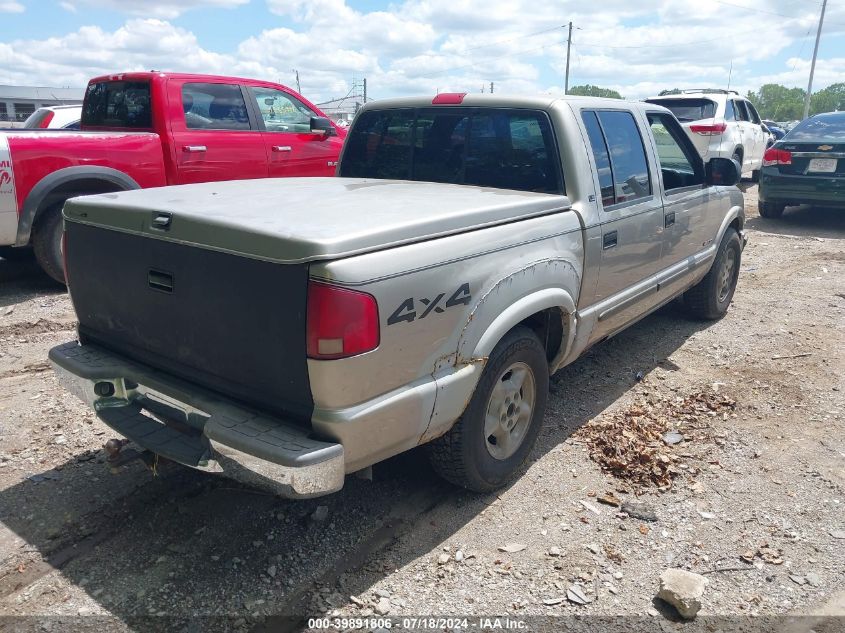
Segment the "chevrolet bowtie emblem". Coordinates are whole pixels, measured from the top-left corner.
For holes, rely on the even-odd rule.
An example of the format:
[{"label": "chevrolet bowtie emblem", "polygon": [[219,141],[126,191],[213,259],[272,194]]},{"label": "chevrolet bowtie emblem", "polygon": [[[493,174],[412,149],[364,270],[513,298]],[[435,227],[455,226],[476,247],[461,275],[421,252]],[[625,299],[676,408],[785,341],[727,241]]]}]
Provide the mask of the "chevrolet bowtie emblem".
[{"label": "chevrolet bowtie emblem", "polygon": [[817,148],[818,150],[827,151],[832,149],[834,147],[830,145],[822,145]]}]

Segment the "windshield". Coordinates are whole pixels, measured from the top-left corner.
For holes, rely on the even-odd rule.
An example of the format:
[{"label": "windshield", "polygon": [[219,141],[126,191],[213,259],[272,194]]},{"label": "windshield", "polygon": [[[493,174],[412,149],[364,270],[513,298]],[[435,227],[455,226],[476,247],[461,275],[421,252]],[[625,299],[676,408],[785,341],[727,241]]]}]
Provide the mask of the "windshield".
[{"label": "windshield", "polygon": [[397,109],[365,112],[357,118],[347,139],[339,175],[343,177],[357,177],[450,183],[547,193],[562,193],[563,189],[555,142],[547,115],[542,111],[498,109],[473,110],[466,108],[403,108]]},{"label": "windshield", "polygon": [[107,81],[89,84],[84,101],[81,122],[84,127],[130,128],[139,129],[148,129],[152,127],[150,100],[150,84],[146,81]]},{"label": "windshield", "polygon": [[649,99],[647,102],[662,106],[668,108],[676,117],[680,122],[687,122],[711,118],[715,117],[717,104],[711,100],[702,98],[698,99],[684,98],[686,99]]},{"label": "windshield", "polygon": [[845,141],[845,113],[826,115],[810,118],[802,122],[795,127],[786,135],[785,139],[791,141],[836,141],[841,142]]}]

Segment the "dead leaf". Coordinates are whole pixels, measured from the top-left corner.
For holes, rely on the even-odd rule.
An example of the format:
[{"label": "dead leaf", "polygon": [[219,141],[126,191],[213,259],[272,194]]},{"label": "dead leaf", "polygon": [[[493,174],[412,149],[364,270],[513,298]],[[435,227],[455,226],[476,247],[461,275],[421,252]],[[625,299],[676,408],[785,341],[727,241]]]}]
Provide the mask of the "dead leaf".
[{"label": "dead leaf", "polygon": [[497,550],[507,553],[516,553],[525,550],[527,547],[527,545],[519,543],[510,543],[503,546],[499,546]]}]

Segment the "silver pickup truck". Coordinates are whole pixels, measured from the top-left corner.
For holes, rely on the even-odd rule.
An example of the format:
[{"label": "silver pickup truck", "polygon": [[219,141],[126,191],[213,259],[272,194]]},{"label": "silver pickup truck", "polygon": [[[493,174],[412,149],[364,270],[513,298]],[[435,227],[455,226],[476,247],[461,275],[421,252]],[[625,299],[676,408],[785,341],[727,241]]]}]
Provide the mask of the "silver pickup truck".
[{"label": "silver pickup truck", "polygon": [[[367,104],[355,119],[340,160],[338,177],[222,182],[87,196],[65,204],[65,258],[71,297],[79,319],[78,340],[51,349],[49,358],[66,386],[93,406],[102,422],[153,455],[271,487],[289,498],[315,496],[340,490],[346,475],[425,443],[436,470],[449,480],[474,491],[495,490],[520,473],[543,423],[550,374],[577,359],[585,351],[680,295],[693,317],[715,320],[725,314],[734,293],[744,241],[744,212],[737,163],[718,158],[705,165],[674,116],[660,105],[588,98],[510,98],[493,95],[442,94],[434,99],[400,99]],[[115,456],[125,440],[110,443]]]}]

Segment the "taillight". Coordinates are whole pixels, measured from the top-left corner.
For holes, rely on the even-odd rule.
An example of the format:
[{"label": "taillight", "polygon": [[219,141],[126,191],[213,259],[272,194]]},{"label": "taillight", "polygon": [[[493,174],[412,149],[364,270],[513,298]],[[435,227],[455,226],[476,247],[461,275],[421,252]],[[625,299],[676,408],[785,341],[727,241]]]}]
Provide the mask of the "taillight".
[{"label": "taillight", "polygon": [[763,166],[791,165],[792,161],[792,153],[789,151],[772,147],[765,151],[763,159]]},{"label": "taillight", "polygon": [[725,132],[727,128],[727,124],[723,122],[718,123],[690,125],[690,132],[708,136],[721,134]]},{"label": "taillight", "polygon": [[379,323],[377,302],[373,296],[362,292],[322,283],[310,281],[308,285],[307,308],[307,356],[314,359],[339,359],[364,353],[375,349],[379,343]]},{"label": "taillight", "polygon": [[48,128],[50,123],[53,119],[56,114],[52,111],[48,111],[45,115],[41,120],[38,127],[44,129]]}]

